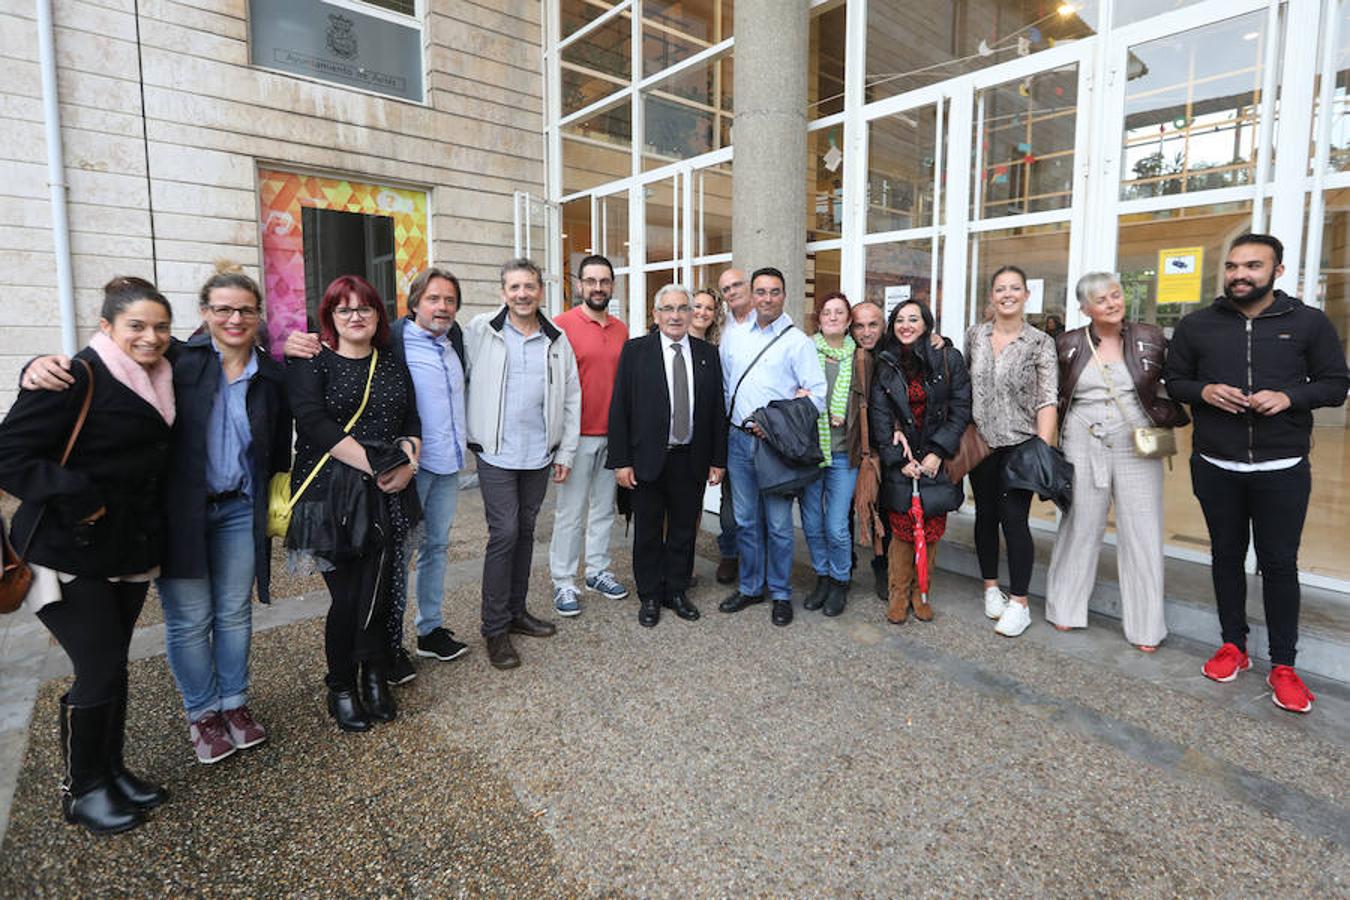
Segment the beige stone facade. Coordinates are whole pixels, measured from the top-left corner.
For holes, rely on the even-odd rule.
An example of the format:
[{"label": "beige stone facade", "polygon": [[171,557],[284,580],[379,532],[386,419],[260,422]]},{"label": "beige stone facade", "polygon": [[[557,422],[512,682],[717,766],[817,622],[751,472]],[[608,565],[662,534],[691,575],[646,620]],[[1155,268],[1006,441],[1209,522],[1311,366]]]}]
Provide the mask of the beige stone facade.
[{"label": "beige stone facade", "polygon": [[[423,18],[425,103],[409,102],[250,65],[247,0],[56,0],[55,34],[79,339],[84,342],[96,326],[101,285],[118,273],[153,278],[175,305],[175,333],[187,334],[197,323],[196,291],[218,257],[233,259],[261,279],[258,169],[290,169],[427,190],[433,263],[450,267],[463,281],[466,316],[495,302],[496,268],[513,248],[513,191],[543,192],[541,5],[537,0],[427,0]],[[0,411],[12,403],[19,365],[35,353],[60,351],[60,329],[34,5],[28,0],[0,0],[0,58],[7,76],[0,84],[0,194]]]}]

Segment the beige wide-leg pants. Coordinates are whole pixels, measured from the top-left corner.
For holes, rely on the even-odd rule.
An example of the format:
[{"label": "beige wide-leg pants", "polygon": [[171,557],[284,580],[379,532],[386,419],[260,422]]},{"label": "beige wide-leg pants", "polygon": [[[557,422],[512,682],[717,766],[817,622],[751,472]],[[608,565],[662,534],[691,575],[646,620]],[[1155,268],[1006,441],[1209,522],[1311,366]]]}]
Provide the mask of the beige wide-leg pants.
[{"label": "beige wide-leg pants", "polygon": [[1088,425],[1070,413],[1065,424],[1062,444],[1066,457],[1075,465],[1073,502],[1069,514],[1061,521],[1052,555],[1047,582],[1047,619],[1053,624],[1069,627],[1086,627],[1088,620],[1088,609],[1110,505],[1115,502],[1119,578],[1125,639],[1136,645],[1158,645],[1166,635],[1163,601],[1163,461],[1139,458],[1133,450],[1129,428],[1119,428],[1101,438],[1091,435]]}]

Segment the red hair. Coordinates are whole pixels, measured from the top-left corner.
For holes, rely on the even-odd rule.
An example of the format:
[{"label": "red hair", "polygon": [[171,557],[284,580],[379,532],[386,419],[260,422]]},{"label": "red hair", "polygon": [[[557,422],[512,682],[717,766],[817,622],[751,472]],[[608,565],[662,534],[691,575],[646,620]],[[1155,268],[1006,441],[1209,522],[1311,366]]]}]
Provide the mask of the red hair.
[{"label": "red hair", "polygon": [[372,345],[383,348],[388,344],[390,333],[385,306],[374,287],[363,278],[353,275],[344,275],[336,278],[328,285],[320,302],[318,313],[319,334],[321,342],[331,348],[336,348],[338,339],[334,321],[334,309],[353,295],[359,301],[357,305],[366,304],[375,310],[376,324]]},{"label": "red hair", "polygon": [[817,321],[826,304],[832,300],[837,299],[841,299],[850,310],[850,318],[851,316],[851,305],[844,293],[836,290],[828,293],[818,298],[815,303],[814,312]]}]

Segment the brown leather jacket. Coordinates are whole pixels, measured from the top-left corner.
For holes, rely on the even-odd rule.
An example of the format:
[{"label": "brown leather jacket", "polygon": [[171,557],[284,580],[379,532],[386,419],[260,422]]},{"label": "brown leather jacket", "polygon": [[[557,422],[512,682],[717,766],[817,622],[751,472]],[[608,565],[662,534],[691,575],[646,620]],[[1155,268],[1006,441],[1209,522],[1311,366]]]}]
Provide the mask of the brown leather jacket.
[{"label": "brown leather jacket", "polygon": [[[1167,341],[1160,326],[1125,321],[1122,325],[1122,342],[1124,362],[1131,376],[1142,407],[1155,426],[1180,427],[1189,423],[1189,418],[1179,403],[1159,393],[1160,383],[1166,352]],[[1059,422],[1064,422],[1078,379],[1086,365],[1092,361],[1093,354],[1088,341],[1098,342],[1089,325],[1059,334],[1056,339],[1059,371]]]},{"label": "brown leather jacket", "polygon": [[[866,409],[873,371],[874,363],[873,354],[859,347],[855,352],[853,363],[853,376],[851,381],[845,419],[850,468],[860,467],[862,455],[862,420],[866,414]],[[870,442],[874,448],[876,443],[873,438]]]}]

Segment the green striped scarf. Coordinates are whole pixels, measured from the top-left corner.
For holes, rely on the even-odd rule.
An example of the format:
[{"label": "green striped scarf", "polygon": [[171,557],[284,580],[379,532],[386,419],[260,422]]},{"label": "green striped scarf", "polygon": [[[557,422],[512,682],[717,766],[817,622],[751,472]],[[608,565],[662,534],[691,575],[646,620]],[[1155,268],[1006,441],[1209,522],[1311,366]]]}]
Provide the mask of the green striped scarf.
[{"label": "green striped scarf", "polygon": [[837,349],[830,346],[825,340],[822,334],[816,332],[814,339],[823,369],[827,358],[837,360],[839,367],[833,390],[825,406],[825,410],[818,418],[819,439],[824,459],[820,467],[829,467],[832,463],[830,418],[834,415],[846,417],[852,372],[853,359],[856,347],[855,343],[850,336],[845,336],[843,346]]}]

